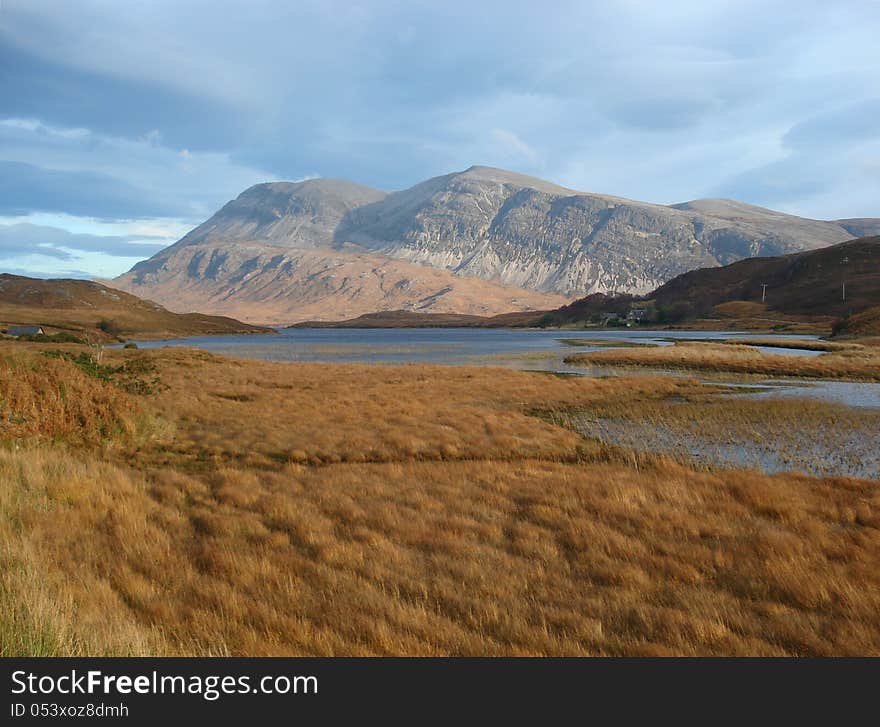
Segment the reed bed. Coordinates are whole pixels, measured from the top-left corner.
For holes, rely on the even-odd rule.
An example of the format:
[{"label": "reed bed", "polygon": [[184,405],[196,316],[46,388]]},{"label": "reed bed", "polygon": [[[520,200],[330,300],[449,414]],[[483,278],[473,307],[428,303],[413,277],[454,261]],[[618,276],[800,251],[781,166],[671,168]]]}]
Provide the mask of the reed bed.
[{"label": "reed bed", "polygon": [[764,353],[753,347],[745,345],[734,346],[723,344],[688,342],[665,347],[646,349],[607,350],[582,353],[566,357],[564,362],[574,365],[605,365],[670,369],[774,376],[871,381],[880,381],[880,350],[869,348],[828,353],[813,357],[771,354]]}]

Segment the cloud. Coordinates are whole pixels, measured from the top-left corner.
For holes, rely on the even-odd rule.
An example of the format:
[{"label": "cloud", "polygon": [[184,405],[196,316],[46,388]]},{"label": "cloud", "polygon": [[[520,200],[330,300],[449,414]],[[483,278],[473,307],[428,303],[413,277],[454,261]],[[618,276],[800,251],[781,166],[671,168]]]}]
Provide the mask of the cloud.
[{"label": "cloud", "polygon": [[538,155],[536,151],[513,132],[496,128],[491,131],[491,137],[495,141],[503,148],[512,152],[516,156],[523,158],[528,161],[533,162],[537,161]]},{"label": "cloud", "polygon": [[100,172],[48,169],[20,162],[0,161],[0,215],[15,216],[41,211],[63,212],[72,215],[93,216],[101,218],[126,219],[155,216],[177,216],[186,211],[185,204],[175,202],[151,200],[148,195],[129,184]]},{"label": "cloud", "polygon": [[71,259],[71,252],[95,252],[116,257],[149,257],[168,245],[166,241],[156,236],[128,235],[116,235],[108,236],[80,233],[72,233],[61,228],[25,223],[18,223],[9,225],[0,225],[0,255],[4,256],[35,253],[67,259]]},{"label": "cloud", "polygon": [[869,160],[878,158],[876,73],[880,63],[877,3],[803,1],[793,13],[790,0],[644,1],[555,0],[550,6],[497,0],[483,2],[321,1],[153,0],[146,4],[102,1],[4,0],[0,30],[0,214],[65,213],[91,219],[198,223],[250,184],[273,179],[296,179],[315,174],[351,179],[390,191],[476,163],[507,167],[576,188],[661,203],[721,194],[818,218],[880,215],[877,175]]},{"label": "cloud", "polygon": [[197,223],[247,186],[274,178],[271,173],[246,167],[231,161],[229,154],[169,148],[163,145],[161,131],[154,130],[134,140],[96,133],[89,129],[60,127],[32,119],[0,119],[0,160],[0,199],[0,215],[25,215],[34,212],[55,212],[106,219],[181,218]]},{"label": "cloud", "polygon": [[880,97],[841,107],[812,116],[794,125],[783,137],[783,143],[790,149],[814,151],[820,151],[831,146],[852,146],[868,140],[880,139],[880,125],[877,120],[880,116]]}]

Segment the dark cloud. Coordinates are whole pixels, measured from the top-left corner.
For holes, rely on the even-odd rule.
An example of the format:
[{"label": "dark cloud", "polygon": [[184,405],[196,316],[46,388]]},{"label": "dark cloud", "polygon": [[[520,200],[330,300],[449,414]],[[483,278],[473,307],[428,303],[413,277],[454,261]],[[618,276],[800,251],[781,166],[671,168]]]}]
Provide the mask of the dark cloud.
[{"label": "dark cloud", "polygon": [[880,138],[880,99],[871,99],[813,116],[793,126],[785,135],[783,140],[787,147],[798,149],[812,149],[816,147],[849,146],[856,142]]},{"label": "dark cloud", "polygon": [[70,171],[47,169],[20,162],[0,161],[0,216],[22,216],[37,212],[60,212],[75,216],[95,217],[101,219],[132,219],[183,215],[191,211],[185,203],[160,199],[123,181],[105,174],[88,170]]},{"label": "dark cloud", "polygon": [[[161,129],[164,142],[193,150],[210,149],[225,149],[236,146],[245,134],[246,120],[241,111],[230,105],[198,95],[188,94],[140,79],[120,79],[108,73],[87,72],[42,59],[0,38],[0,118],[34,118],[67,127],[82,127],[110,135],[135,138],[148,134],[152,129]],[[112,71],[112,59],[108,59],[108,71]]]},{"label": "dark cloud", "polygon": [[661,132],[686,128],[695,125],[711,111],[713,104],[710,99],[692,99],[671,97],[660,99],[643,98],[621,103],[610,110],[609,117],[621,126],[647,131]]}]

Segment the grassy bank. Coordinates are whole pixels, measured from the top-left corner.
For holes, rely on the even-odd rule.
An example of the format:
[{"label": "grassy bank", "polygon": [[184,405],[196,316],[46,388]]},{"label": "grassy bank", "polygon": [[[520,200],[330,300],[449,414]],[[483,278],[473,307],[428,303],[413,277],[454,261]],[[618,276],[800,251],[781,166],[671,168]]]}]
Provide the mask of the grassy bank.
[{"label": "grassy bank", "polygon": [[730,345],[740,345],[756,347],[778,348],[811,351],[828,352],[861,351],[865,347],[861,344],[853,342],[845,343],[821,340],[805,339],[783,339],[770,337],[764,338],[759,337],[751,338],[736,338],[724,339],[723,343]]},{"label": "grassy bank", "polygon": [[667,347],[587,352],[566,357],[564,362],[575,365],[579,364],[661,368],[700,372],[704,371],[713,372],[813,378],[880,381],[880,351],[875,347],[851,349],[809,357],[775,354],[766,354],[751,346],[686,342]]},{"label": "grassy bank", "polygon": [[[591,380],[485,368],[332,366],[241,361],[186,350],[114,351],[101,364],[118,368],[134,357],[150,362],[152,388],[124,390],[114,378],[101,379],[70,359],[16,359],[0,346],[3,366],[33,367],[27,377],[1,376],[2,420],[44,435],[26,442],[19,430],[3,429],[0,463],[0,653],[22,654],[879,654],[880,641],[880,493],[877,482],[731,471],[709,472],[591,440],[549,418],[548,411],[658,408],[669,399],[697,402],[701,389],[689,381],[663,379]],[[89,422],[95,437],[78,437],[67,421]],[[83,400],[102,392],[115,394],[93,410]]]}]

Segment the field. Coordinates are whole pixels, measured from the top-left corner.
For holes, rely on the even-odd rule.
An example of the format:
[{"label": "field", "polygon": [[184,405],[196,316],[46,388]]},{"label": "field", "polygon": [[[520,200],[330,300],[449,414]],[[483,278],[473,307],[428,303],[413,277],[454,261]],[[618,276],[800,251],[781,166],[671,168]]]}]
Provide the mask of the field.
[{"label": "field", "polygon": [[565,379],[493,368],[287,364],[237,360],[189,350],[107,351],[99,364],[78,346],[52,347],[61,354],[48,358],[39,344],[0,344],[0,654],[483,655],[518,654],[740,654],[791,655],[880,654],[880,485],[877,481],[701,468],[583,436],[560,418],[567,413],[659,412],[672,401],[706,407],[707,389],[683,378]]}]

